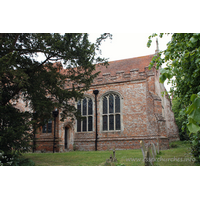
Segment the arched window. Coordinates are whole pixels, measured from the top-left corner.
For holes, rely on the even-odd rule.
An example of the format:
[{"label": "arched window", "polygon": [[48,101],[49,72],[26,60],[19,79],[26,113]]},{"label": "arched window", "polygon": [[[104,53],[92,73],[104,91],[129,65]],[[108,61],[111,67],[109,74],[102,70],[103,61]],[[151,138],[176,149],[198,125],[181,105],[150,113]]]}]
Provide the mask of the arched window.
[{"label": "arched window", "polygon": [[82,116],[86,118],[83,121],[79,120],[77,120],[77,132],[84,132],[93,131],[93,102],[91,98],[86,97],[82,100],[79,100],[77,104],[77,109],[80,111]]},{"label": "arched window", "polygon": [[116,94],[112,93],[110,93],[103,97],[102,102],[103,106],[101,107],[103,108],[102,113],[102,125],[103,131],[106,131],[121,130],[121,111],[120,100],[120,96]]}]

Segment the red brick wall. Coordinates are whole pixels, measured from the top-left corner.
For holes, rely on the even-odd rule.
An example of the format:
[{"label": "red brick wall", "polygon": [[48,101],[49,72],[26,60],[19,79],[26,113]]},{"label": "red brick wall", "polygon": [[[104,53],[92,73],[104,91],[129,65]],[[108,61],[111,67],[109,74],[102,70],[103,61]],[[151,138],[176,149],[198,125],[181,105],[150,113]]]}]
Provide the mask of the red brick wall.
[{"label": "red brick wall", "polygon": [[[140,139],[147,143],[151,141],[155,142],[158,136],[159,139],[161,149],[169,148],[169,140],[178,139],[178,132],[170,105],[170,100],[167,96],[162,97],[161,92],[164,90],[162,85],[159,82],[159,73],[155,69],[149,70],[147,66],[153,56],[135,59],[128,59],[124,61],[117,61],[111,62],[109,68],[100,67],[102,70],[99,76],[94,81],[90,89],[85,94],[92,98],[94,101],[95,97],[92,91],[96,89],[100,91],[97,97],[98,115],[97,123],[98,131],[98,150],[105,150],[114,148],[117,149],[131,149],[140,148]],[[72,150],[75,146],[77,150],[95,150],[96,119],[95,118],[95,103],[94,105],[93,112],[94,110],[93,131],[86,133],[85,132],[79,133],[76,132],[75,122],[73,122],[68,118],[63,122],[57,121],[57,132],[56,134],[58,138],[57,145],[57,151],[65,151],[64,146],[64,141],[65,127],[69,127],[68,149]],[[113,92],[119,94],[121,98],[121,131],[102,131],[101,113],[102,109],[102,97],[109,92]],[[40,134],[37,137],[37,150],[47,149],[45,151],[52,151],[53,133],[48,135]],[[66,85],[67,89],[71,87],[71,82],[69,81]]]}]

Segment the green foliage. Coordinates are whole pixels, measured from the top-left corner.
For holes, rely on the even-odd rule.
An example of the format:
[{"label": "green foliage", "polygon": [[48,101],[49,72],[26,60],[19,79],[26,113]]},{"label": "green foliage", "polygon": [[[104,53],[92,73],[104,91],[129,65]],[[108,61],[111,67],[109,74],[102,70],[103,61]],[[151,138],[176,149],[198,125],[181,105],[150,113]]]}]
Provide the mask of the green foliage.
[{"label": "green foliage", "polygon": [[[200,33],[173,33],[171,41],[167,45],[167,49],[158,53],[159,54],[155,55],[149,67],[152,68],[155,64],[158,70],[165,61],[167,67],[160,70],[160,80],[162,83],[166,80],[173,85],[171,88],[170,93],[172,93],[174,98],[179,100],[180,105],[177,109],[178,116],[176,118],[182,125],[182,131],[187,132],[186,127],[190,133],[195,133],[192,137],[193,142],[197,147],[198,141],[198,136],[200,129],[200,100],[199,96],[200,88]],[[150,46],[152,38],[158,35],[154,34],[149,36],[149,40],[146,46]],[[200,155],[200,151],[192,151],[196,158]],[[179,123],[179,131],[181,125]],[[162,34],[160,37],[164,36]]]},{"label": "green foliage", "polygon": [[14,160],[12,164],[12,166],[35,166],[35,164],[31,159],[20,157],[19,157],[15,159]]},{"label": "green foliage", "polygon": [[[156,68],[159,69],[163,63],[166,63],[167,67],[161,70],[160,80],[163,82],[167,80],[172,84],[171,93],[173,92],[173,96],[179,97],[184,105],[189,105],[191,94],[197,94],[200,90],[200,34],[196,33],[173,33],[171,41],[167,45],[167,50],[161,51],[156,55],[154,57],[152,61],[149,66],[151,69],[156,63]],[[158,34],[153,34],[150,38],[150,40],[157,35]],[[159,37],[162,37],[163,35]]]},{"label": "green foliage", "polygon": [[198,132],[195,134],[191,135],[191,152],[195,158],[197,163],[198,161],[200,164],[200,133]]},{"label": "green foliage", "polygon": [[22,153],[26,152],[30,150],[30,140],[32,139],[32,135],[30,131],[30,119],[29,121],[30,114],[27,112],[22,112],[14,107],[9,103],[8,104],[4,106],[0,106],[0,111],[1,115],[0,116],[0,120],[2,123],[0,126],[0,146],[3,151],[7,154],[18,152],[18,153]]},{"label": "green foliage", "polygon": [[192,104],[188,106],[186,113],[187,114],[188,114],[189,123],[188,124],[188,128],[190,132],[190,133],[194,133],[196,134],[199,130],[200,132],[200,91],[197,95],[195,94],[194,93],[191,97]]},{"label": "green foliage", "polygon": [[186,112],[188,115],[189,122],[188,122],[187,126],[189,130],[191,139],[191,151],[194,156],[196,160],[196,162],[200,162],[200,92],[197,94],[193,94],[190,99],[191,99],[192,103],[192,104],[187,107],[187,111]]},{"label": "green foliage", "polygon": [[31,159],[27,158],[25,158],[21,157],[21,154],[17,153],[18,152],[7,154],[6,154],[2,151],[0,149],[0,166],[35,166],[35,164]]},{"label": "green foliage", "polygon": [[189,136],[187,132],[188,132],[187,128],[187,124],[188,122],[186,113],[184,111],[184,106],[181,102],[180,98],[176,97],[175,96],[172,100],[172,110],[174,113],[175,120],[179,130],[179,134],[180,138],[181,141],[185,140],[189,140]]},{"label": "green foliage", "polygon": [[6,155],[4,153],[1,149],[0,151],[0,166],[8,166],[12,165],[14,158]]},{"label": "green foliage", "polygon": [[[99,74],[94,72],[96,64],[108,65],[107,60],[97,56],[102,41],[112,35],[105,33],[98,38],[96,43],[89,42],[88,38],[88,34],[76,33],[62,34],[52,34],[48,33],[42,34],[32,33],[12,34],[1,33],[0,36],[0,121],[0,145],[2,150],[7,154],[18,152],[19,154],[30,150],[30,141],[32,137],[33,130],[42,125],[49,119],[52,118],[52,111],[55,107],[62,111],[61,114],[62,119],[68,117],[80,117],[80,115],[75,107],[70,102],[71,99],[78,99],[83,97],[84,91],[88,90],[93,80]],[[25,102],[28,111],[19,110],[14,104],[19,101]],[[78,86],[66,90],[65,85],[70,81]],[[67,70],[65,73],[60,73],[61,67],[61,62]],[[40,61],[38,58],[40,55]]]},{"label": "green foliage", "polygon": [[173,143],[168,146],[171,148],[177,148],[179,146],[177,144],[173,144]]}]

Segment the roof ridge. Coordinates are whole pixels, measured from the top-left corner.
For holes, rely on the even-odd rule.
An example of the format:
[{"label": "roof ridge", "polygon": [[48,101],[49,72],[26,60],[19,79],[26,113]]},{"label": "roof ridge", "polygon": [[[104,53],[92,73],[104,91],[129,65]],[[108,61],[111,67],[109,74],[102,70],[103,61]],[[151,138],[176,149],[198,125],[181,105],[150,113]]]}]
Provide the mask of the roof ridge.
[{"label": "roof ridge", "polygon": [[121,59],[120,60],[108,61],[108,63],[121,61],[128,60],[141,58],[150,56],[154,56],[156,54],[150,54],[148,55],[142,56],[129,58]]}]

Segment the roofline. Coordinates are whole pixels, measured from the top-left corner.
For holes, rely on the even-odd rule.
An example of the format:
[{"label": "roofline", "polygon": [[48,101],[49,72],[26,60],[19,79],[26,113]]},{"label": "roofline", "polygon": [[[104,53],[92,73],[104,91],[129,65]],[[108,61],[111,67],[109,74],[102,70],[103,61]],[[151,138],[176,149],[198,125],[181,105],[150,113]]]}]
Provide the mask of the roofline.
[{"label": "roofline", "polygon": [[114,62],[127,60],[141,58],[150,56],[154,56],[156,54],[150,54],[148,55],[142,56],[129,58],[117,60],[112,61],[108,61],[108,63]]}]

